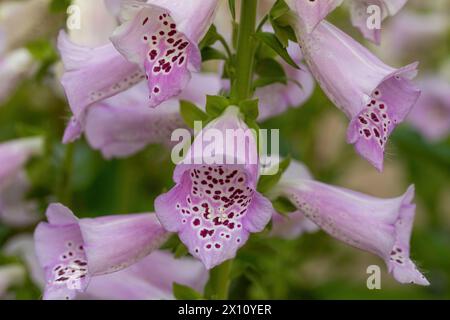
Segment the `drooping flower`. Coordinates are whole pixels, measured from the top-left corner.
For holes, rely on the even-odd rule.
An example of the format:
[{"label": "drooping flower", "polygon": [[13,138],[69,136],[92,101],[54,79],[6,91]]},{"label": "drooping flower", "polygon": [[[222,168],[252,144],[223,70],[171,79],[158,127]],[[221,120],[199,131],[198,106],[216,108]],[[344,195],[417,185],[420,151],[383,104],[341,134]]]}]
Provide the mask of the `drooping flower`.
[{"label": "drooping flower", "polygon": [[145,257],[160,246],[167,239],[168,233],[161,227],[154,214],[133,214],[102,217],[91,219],[77,219],[69,209],[60,204],[51,204],[48,208],[46,214],[49,222],[39,224],[35,232],[35,240],[36,252],[39,262],[45,273],[46,285],[43,299],[72,299],[76,297],[77,293],[85,291],[91,278],[123,269],[131,265]]},{"label": "drooping flower", "polygon": [[[365,38],[377,44],[380,44],[381,32],[380,26],[375,25],[373,20],[379,19],[380,23],[388,17],[397,14],[402,8],[406,4],[407,0],[350,0],[351,17],[352,25],[359,29]],[[299,14],[306,32],[311,33],[327,15],[343,3],[343,0],[294,0]],[[368,10],[372,6],[376,6],[379,11]],[[380,16],[373,16],[378,14]]]},{"label": "drooping flower", "polygon": [[387,199],[381,199],[346,189],[325,184],[309,179],[298,179],[285,175],[273,191],[276,194],[286,197],[309,219],[334,238],[355,247],[380,256],[387,264],[389,271],[399,283],[413,283],[421,285],[429,285],[428,281],[417,269],[410,257],[410,239],[415,213],[415,206],[412,202],[414,195],[414,186],[410,187],[404,195],[397,198]]},{"label": "drooping flower", "polygon": [[0,55],[0,73],[2,76],[2,80],[0,83],[0,105],[5,101],[6,101],[9,96],[16,88],[20,81],[27,77],[31,72],[33,63],[33,59],[30,53],[25,49],[18,49],[2,57]]},{"label": "drooping flower", "polygon": [[331,101],[351,119],[347,135],[348,143],[354,144],[357,152],[374,166],[381,171],[383,167],[384,150],[389,136],[396,126],[404,120],[420,95],[420,90],[415,87],[410,80],[417,74],[417,62],[398,69],[393,68],[385,64],[364,47],[343,32],[326,21],[322,21],[310,34],[303,32],[301,28],[297,28],[301,47],[312,73]]},{"label": "drooping flower", "polygon": [[304,104],[309,99],[313,92],[315,87],[314,79],[305,65],[301,63],[303,56],[298,46],[294,43],[290,43],[287,49],[290,55],[300,67],[299,69],[294,68],[286,63],[281,62],[287,77],[287,85],[279,83],[275,83],[270,85],[259,88],[255,91],[255,95],[259,100],[259,116],[258,120],[262,121],[276,115],[283,113],[290,107],[298,107]]},{"label": "drooping flower", "polygon": [[271,218],[273,211],[272,203],[255,190],[259,173],[258,153],[255,139],[252,132],[241,118],[237,107],[232,106],[227,108],[224,114],[207,125],[197,136],[183,161],[178,164],[174,172],[174,180],[176,184],[169,192],[159,196],[155,201],[156,214],[164,227],[169,231],[178,233],[181,240],[188,248],[190,253],[201,260],[208,270],[213,267],[235,256],[236,252],[247,240],[250,233],[262,231]]},{"label": "drooping flower", "polygon": [[408,118],[409,122],[422,133],[425,137],[431,141],[439,140],[446,137],[450,134],[450,82],[438,76],[421,79],[419,85],[422,91],[422,94]]},{"label": "drooping flower", "polygon": [[203,292],[205,286],[208,279],[208,273],[201,263],[189,257],[176,258],[170,253],[157,250],[135,264],[123,270],[113,273],[92,278],[92,279],[85,293],[80,296],[81,299],[153,300],[169,300],[174,299],[173,293],[173,284],[178,283],[192,288],[199,292]]},{"label": "drooping flower", "polygon": [[135,85],[145,79],[145,75],[141,70],[138,65],[127,61],[114,47],[111,43],[99,47],[91,48],[77,45],[69,40],[66,33],[62,31],[58,38],[58,46],[65,69],[65,72],[61,79],[73,116],[70,126],[69,132],[66,132],[66,140],[71,141],[79,137],[81,133],[86,114],[87,107],[95,103],[117,94]]},{"label": "drooping flower", "polygon": [[[272,227],[270,235],[280,237],[286,239],[293,239],[298,237],[304,233],[311,233],[319,230],[319,227],[305,216],[301,210],[290,213],[286,216],[279,213],[274,214],[272,218]],[[289,179],[296,180],[307,179],[311,180],[313,179],[312,175],[306,166],[301,163],[291,159],[290,165],[281,177],[281,182],[285,181],[288,176]],[[273,198],[276,198],[277,194],[275,193]]]},{"label": "drooping flower", "polygon": [[[143,82],[124,92],[89,107],[86,113],[84,122],[79,130],[84,132],[91,147],[100,150],[105,158],[120,157],[128,156],[142,149],[152,143],[162,143],[169,146],[172,131],[186,126],[179,112],[179,99],[192,101],[200,106],[204,106],[206,94],[215,95],[221,90],[221,81],[219,76],[214,74],[199,73],[194,75],[186,88],[177,99],[171,99],[163,103],[162,108],[149,109],[146,101],[148,89],[145,83]],[[73,130],[73,125],[77,125],[77,121],[70,121],[64,141],[68,142]]]},{"label": "drooping flower", "polygon": [[148,97],[150,106],[155,107],[168,99],[180,94],[190,80],[191,71],[199,71],[201,62],[200,52],[197,45],[210,26],[213,20],[218,1],[214,0],[177,1],[169,0],[151,0],[146,3],[132,2],[122,4],[122,16],[126,21],[112,35],[111,40],[118,51],[130,61],[142,67],[148,80],[149,93]]},{"label": "drooping flower", "polygon": [[35,201],[26,199],[26,194],[29,190],[30,185],[24,169],[25,165],[29,159],[40,154],[43,149],[43,139],[39,137],[35,138],[28,138],[15,140],[0,144],[0,221],[5,224],[17,227],[22,227],[36,222],[39,218],[37,210],[37,204]]}]

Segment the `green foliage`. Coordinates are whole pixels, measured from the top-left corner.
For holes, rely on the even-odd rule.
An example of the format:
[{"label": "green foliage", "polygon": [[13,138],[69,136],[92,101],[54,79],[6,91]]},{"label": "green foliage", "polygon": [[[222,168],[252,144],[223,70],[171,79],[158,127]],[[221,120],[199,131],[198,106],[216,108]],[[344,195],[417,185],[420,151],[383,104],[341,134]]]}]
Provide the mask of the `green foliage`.
[{"label": "green foliage", "polygon": [[190,102],[181,99],[180,104],[180,112],[182,117],[185,122],[189,127],[194,128],[194,122],[197,121],[205,121],[208,119],[208,115],[205,113],[194,104]]},{"label": "green foliage", "polygon": [[173,286],[173,293],[176,299],[181,300],[199,300],[203,298],[201,294],[193,289],[187,286],[176,283],[174,283]]},{"label": "green foliage", "polygon": [[284,158],[279,164],[279,167],[277,173],[273,175],[265,175],[261,176],[258,183],[257,190],[263,194],[269,191],[277,184],[281,177],[288,167],[292,158],[289,157]]},{"label": "green foliage", "polygon": [[286,49],[276,36],[274,34],[267,32],[259,32],[255,34],[255,37],[263,43],[272,49],[286,62],[293,67],[297,69],[299,69],[298,65],[295,62],[289,55],[289,54]]}]

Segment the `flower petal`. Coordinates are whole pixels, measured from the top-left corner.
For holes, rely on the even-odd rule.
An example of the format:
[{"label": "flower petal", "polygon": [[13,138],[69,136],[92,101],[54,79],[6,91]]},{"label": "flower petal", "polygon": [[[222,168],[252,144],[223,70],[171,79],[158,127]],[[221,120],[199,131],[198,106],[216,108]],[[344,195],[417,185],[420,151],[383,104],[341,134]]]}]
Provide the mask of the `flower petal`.
[{"label": "flower petal", "polygon": [[[273,213],[271,202],[255,191],[258,178],[258,167],[256,145],[252,133],[239,145],[244,147],[244,155],[227,148],[228,153],[223,150],[224,145],[228,146],[232,143],[237,146],[236,141],[237,137],[227,134],[226,130],[249,130],[240,117],[236,107],[229,107],[222,116],[211,122],[195,139],[185,159],[177,165],[174,174],[175,187],[155,200],[156,213],[162,224],[168,231],[178,232],[181,240],[188,248],[192,255],[202,260],[207,270],[235,256],[236,252],[247,240],[250,232],[260,232],[270,220]],[[225,143],[217,141],[207,143],[204,138],[213,130],[226,139]],[[243,161],[231,165],[230,159]],[[207,148],[212,152],[205,152]],[[212,154],[220,157],[211,157]],[[252,163],[251,158],[256,162]],[[218,163],[212,160],[217,159]]]},{"label": "flower petal", "polygon": [[65,68],[65,72],[61,80],[61,82],[65,90],[72,112],[77,120],[81,122],[87,107],[94,103],[112,96],[133,86],[145,78],[144,73],[140,70],[139,66],[128,61],[110,44],[94,48],[90,48],[77,45],[71,42],[68,38],[64,31],[59,33],[58,42],[58,46]]},{"label": "flower petal", "polygon": [[280,185],[283,194],[308,218],[333,237],[348,244],[377,255],[386,261],[389,270],[398,282],[405,283],[414,283],[428,286],[428,282],[409,258],[409,240],[413,224],[415,207],[411,202],[414,195],[414,188],[410,187],[403,197],[391,199],[380,199],[349,190],[331,186],[311,180],[300,180],[295,183],[289,183]]},{"label": "flower petal", "polygon": [[150,106],[155,107],[164,101],[180,94],[190,80],[190,70],[199,70],[201,61],[200,53],[196,45],[181,32],[177,29],[177,25],[170,15],[168,10],[152,5],[143,5],[132,19],[126,22],[116,29],[111,39],[115,47],[130,61],[142,66],[145,70],[148,81]]},{"label": "flower petal", "polygon": [[299,15],[302,23],[307,33],[311,33],[322,20],[331,12],[335,9],[342,4],[343,0],[295,0],[296,8]]},{"label": "flower petal", "polygon": [[179,258],[175,258],[172,254],[162,251],[156,251],[130,267],[118,272],[93,278],[86,292],[86,297],[97,299],[143,300],[147,300],[174,299],[172,292],[173,284],[176,283],[188,286],[200,292],[202,292],[208,278],[208,274],[202,264],[189,257]]},{"label": "flower petal", "polygon": [[159,247],[167,238],[168,234],[161,226],[154,214],[128,214],[90,219],[80,219],[79,226],[83,239],[88,262],[89,274],[96,275],[110,273],[127,267],[146,256]]},{"label": "flower petal", "polygon": [[417,62],[399,69],[395,69],[386,65],[360,44],[332,25],[323,20],[312,34],[303,34],[301,46],[311,70],[324,91],[333,103],[344,112],[351,120],[347,136],[348,143],[355,143],[356,151],[375,166],[378,170],[382,169],[384,149],[388,136],[392,131],[405,117],[418,99],[420,92],[410,81],[417,73]]}]

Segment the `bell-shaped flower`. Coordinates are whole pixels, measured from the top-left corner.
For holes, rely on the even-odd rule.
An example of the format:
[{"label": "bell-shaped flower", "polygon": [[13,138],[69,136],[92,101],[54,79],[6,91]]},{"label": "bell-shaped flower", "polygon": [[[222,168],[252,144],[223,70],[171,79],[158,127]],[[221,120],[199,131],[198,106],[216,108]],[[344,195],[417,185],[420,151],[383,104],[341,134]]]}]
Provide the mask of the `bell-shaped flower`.
[{"label": "bell-shaped flower", "polygon": [[[161,143],[168,146],[172,145],[170,140],[173,130],[186,127],[179,110],[179,100],[188,100],[201,106],[205,106],[206,95],[217,95],[221,89],[221,79],[217,74],[195,73],[185,90],[175,99],[171,99],[163,103],[162,107],[154,109],[148,107],[146,100],[148,90],[146,84],[142,82],[126,91],[89,107],[79,132],[84,131],[87,139],[92,148],[100,150],[105,158],[124,157],[134,154],[152,143]],[[74,127],[78,125],[76,121],[72,120],[67,127],[64,141],[69,142]]]},{"label": "bell-shaped flower", "polygon": [[305,65],[301,63],[303,56],[297,44],[290,43],[287,49],[290,55],[293,59],[301,68],[297,69],[284,62],[281,63],[286,74],[287,80],[287,84],[277,83],[262,87],[255,90],[255,95],[259,100],[259,116],[258,120],[262,121],[269,118],[283,113],[290,107],[298,107],[304,104],[311,96],[315,87],[314,79]]},{"label": "bell-shaped flower", "polygon": [[114,47],[111,43],[101,46],[93,48],[78,45],[72,42],[68,37],[66,33],[62,31],[59,35],[58,40],[58,48],[64,65],[65,71],[61,79],[73,116],[70,126],[70,130],[66,132],[65,140],[70,141],[80,137],[88,106],[124,91],[145,79],[145,75],[141,70],[138,65],[127,61]]},{"label": "bell-shaped flower", "polygon": [[[272,227],[270,235],[286,239],[294,239],[305,233],[310,233],[315,232],[320,229],[316,224],[307,218],[305,216],[301,210],[298,210],[285,215],[278,213],[274,214],[272,218]],[[301,163],[291,159],[290,165],[282,175],[282,181],[288,177],[295,180],[306,179],[312,180],[313,179],[312,175],[307,167]],[[274,200],[279,195],[275,194],[271,200]],[[269,196],[270,198],[270,191]]]},{"label": "bell-shaped flower", "polygon": [[158,197],[155,201],[156,214],[164,227],[171,232],[177,232],[181,240],[188,248],[190,253],[201,260],[208,269],[234,257],[237,251],[247,240],[250,233],[262,231],[271,218],[274,211],[271,202],[255,190],[259,176],[259,163],[257,147],[255,138],[241,117],[237,107],[229,106],[222,115],[208,124],[196,137],[191,147],[182,161],[178,163],[174,172],[174,180],[176,184],[170,191]]},{"label": "bell-shaped flower", "polygon": [[408,121],[424,135],[424,136],[431,141],[439,140],[448,137],[450,133],[450,82],[438,76],[430,77],[432,76],[420,80],[419,85],[422,91],[422,94],[409,116]]},{"label": "bell-shaped flower", "polygon": [[351,119],[347,134],[348,143],[354,144],[357,152],[379,170],[382,170],[385,147],[389,136],[396,126],[404,120],[420,95],[420,90],[413,85],[411,79],[417,75],[417,62],[398,69],[392,68],[381,61],[368,50],[346,34],[326,21],[322,21],[310,34],[305,33],[298,27],[298,32],[302,50],[313,74],[321,87],[333,103]]},{"label": "bell-shaped flower", "polygon": [[12,92],[13,93],[20,81],[27,77],[31,73],[33,65],[33,59],[30,53],[25,49],[17,49],[0,58],[0,73],[2,76],[2,80],[0,83],[0,104],[6,101]]},{"label": "bell-shaped flower", "polygon": [[160,246],[167,238],[168,234],[161,226],[154,214],[135,214],[108,216],[91,219],[77,219],[69,209],[60,204],[51,204],[46,211],[48,223],[40,223],[36,229],[34,237],[37,257],[45,273],[46,283],[44,299],[72,299],[76,297],[77,293],[85,291],[91,278],[100,275],[114,272],[125,268],[135,263],[145,257]]},{"label": "bell-shaped flower", "polygon": [[30,185],[25,170],[25,166],[29,159],[40,154],[43,149],[43,139],[39,137],[34,138],[27,138],[15,140],[0,144],[0,222],[15,227],[23,227],[36,222],[39,218],[37,210],[37,204],[35,201],[26,199],[26,195],[29,190]]},{"label": "bell-shaped flower", "polygon": [[194,289],[198,292],[202,293],[208,279],[208,272],[200,262],[190,257],[176,258],[171,253],[157,250],[133,265],[123,270],[113,273],[95,277],[91,281],[85,293],[79,296],[80,299],[134,300],[171,300],[176,298],[173,295],[173,284],[175,283],[187,286]]},{"label": "bell-shaped flower", "polygon": [[[353,26],[359,29],[365,38],[377,44],[380,44],[381,32],[381,22],[390,16],[397,14],[402,8],[406,4],[407,0],[350,0],[351,19]],[[311,33],[319,24],[323,20],[334,10],[343,3],[343,0],[293,0],[301,20],[302,26],[307,33]]]},{"label": "bell-shaped flower", "polygon": [[192,1],[172,0],[151,0],[146,3],[132,2],[123,4],[121,15],[124,22],[112,35],[111,40],[119,52],[130,61],[144,69],[148,81],[149,93],[147,98],[151,107],[155,107],[172,97],[179,95],[186,86],[190,79],[191,71],[199,71],[201,63],[201,56],[197,45],[201,38],[207,31],[213,20],[218,0],[196,0]]},{"label": "bell-shaped flower", "polygon": [[284,174],[278,184],[272,192],[287,198],[308,218],[331,236],[347,244],[379,256],[386,262],[389,271],[399,283],[413,283],[421,285],[429,285],[428,281],[418,270],[414,263],[410,258],[410,240],[415,214],[415,206],[412,202],[414,195],[414,186],[410,187],[404,195],[397,198],[387,199],[381,199],[350,190],[329,185],[309,179],[300,179]]}]

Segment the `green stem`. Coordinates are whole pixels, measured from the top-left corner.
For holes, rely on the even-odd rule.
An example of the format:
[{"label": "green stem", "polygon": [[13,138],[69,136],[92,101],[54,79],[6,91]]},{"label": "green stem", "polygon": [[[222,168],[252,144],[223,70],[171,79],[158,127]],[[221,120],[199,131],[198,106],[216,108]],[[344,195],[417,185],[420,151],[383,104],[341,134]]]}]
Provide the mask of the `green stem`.
[{"label": "green stem", "polygon": [[238,34],[238,38],[236,58],[236,72],[231,91],[231,98],[237,102],[245,100],[251,97],[252,93],[252,84],[254,60],[254,37],[256,21],[257,7],[257,0],[243,0],[241,3],[241,14]]},{"label": "green stem", "polygon": [[[252,85],[254,61],[254,37],[256,23],[257,5],[257,0],[243,0],[241,3],[241,14],[239,27],[235,70],[236,68],[235,78],[232,84],[231,93],[231,98],[236,103],[251,98],[252,94]],[[210,282],[212,286],[214,299],[224,300],[228,298],[232,260],[228,260],[223,263],[212,270],[210,274]]]},{"label": "green stem", "polygon": [[213,299],[220,300],[225,300],[228,298],[229,284],[232,262],[232,260],[227,260],[220,265],[211,270],[210,274],[210,278],[214,289]]}]

